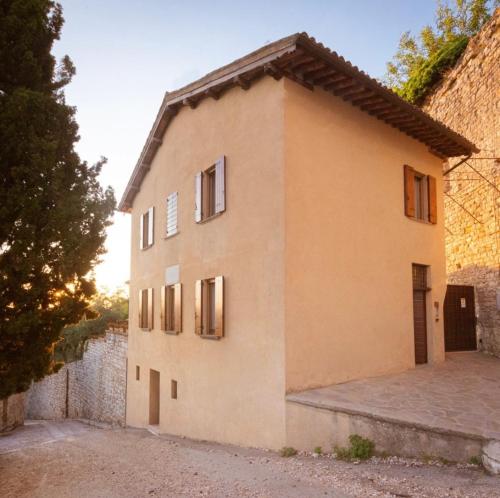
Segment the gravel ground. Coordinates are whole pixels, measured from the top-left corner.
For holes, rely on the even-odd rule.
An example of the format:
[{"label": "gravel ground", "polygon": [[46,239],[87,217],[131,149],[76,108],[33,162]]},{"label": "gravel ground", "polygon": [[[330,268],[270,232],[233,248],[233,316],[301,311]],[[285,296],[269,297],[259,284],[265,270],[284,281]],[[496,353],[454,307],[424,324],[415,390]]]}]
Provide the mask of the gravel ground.
[{"label": "gravel ground", "polygon": [[500,497],[500,478],[488,476],[478,469],[470,466],[442,465],[425,465],[416,461],[400,459],[377,459],[357,464],[338,461],[328,456],[316,457],[305,455],[285,459],[270,451],[248,449],[165,436],[158,437],[145,430],[96,428],[76,421],[32,423],[15,431],[12,435],[0,437],[0,496],[21,498],[32,497],[110,498],[119,497],[287,497],[443,497]]}]

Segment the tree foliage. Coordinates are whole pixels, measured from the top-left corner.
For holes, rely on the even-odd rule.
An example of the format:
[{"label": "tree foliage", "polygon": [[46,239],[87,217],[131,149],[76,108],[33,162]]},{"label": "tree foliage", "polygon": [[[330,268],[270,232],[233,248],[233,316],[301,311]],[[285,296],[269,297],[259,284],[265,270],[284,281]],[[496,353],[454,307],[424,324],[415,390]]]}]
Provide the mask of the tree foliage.
[{"label": "tree foliage", "polygon": [[413,103],[419,103],[447,69],[453,66],[466,48],[468,40],[478,32],[491,16],[492,10],[498,6],[500,0],[455,0],[452,5],[438,0],[435,22],[434,26],[427,25],[420,31],[419,36],[415,37],[408,31],[401,36],[398,49],[392,60],[387,65],[386,83],[402,97]]},{"label": "tree foliage", "polygon": [[128,319],[128,298],[121,288],[111,294],[107,293],[100,293],[95,296],[89,309],[90,312],[85,314],[78,324],[70,325],[64,329],[60,340],[55,346],[54,357],[55,361],[66,363],[81,359],[85,350],[86,342],[91,338],[103,336],[110,322],[119,322]]},{"label": "tree foliage", "polygon": [[78,134],[74,108],[66,106],[63,89],[76,72],[68,56],[57,65],[51,51],[54,41],[59,38],[63,22],[61,6],[49,0],[3,0],[0,4],[0,328],[0,399],[27,389],[33,379],[37,380],[54,370],[53,346],[65,326],[79,321],[87,309],[95,288],[91,270],[104,252],[105,230],[109,224],[115,203],[113,190],[101,188],[97,179],[105,160],[91,166],[81,160],[74,149]]}]

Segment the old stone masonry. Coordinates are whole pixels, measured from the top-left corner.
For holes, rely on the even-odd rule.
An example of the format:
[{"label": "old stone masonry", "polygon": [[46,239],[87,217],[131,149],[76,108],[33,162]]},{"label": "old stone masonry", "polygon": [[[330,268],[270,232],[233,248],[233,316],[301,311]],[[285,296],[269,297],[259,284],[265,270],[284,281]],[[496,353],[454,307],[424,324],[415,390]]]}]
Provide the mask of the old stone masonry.
[{"label": "old stone masonry", "polygon": [[[499,291],[500,239],[500,101],[499,97],[500,65],[500,9],[497,9],[492,18],[479,34],[470,41],[463,55],[456,65],[443,79],[428,98],[423,107],[427,112],[476,144],[481,151],[445,176],[445,216],[447,271],[449,284],[474,286],[476,305],[477,326],[480,349],[500,357],[500,295]],[[457,164],[456,160],[447,167]]]},{"label": "old stone masonry", "polygon": [[120,330],[108,330],[104,337],[89,340],[82,360],[67,364],[58,372],[34,384],[26,394],[25,404],[26,410],[26,419],[47,419],[80,418],[96,421],[121,425],[125,426],[127,345],[127,333]]}]

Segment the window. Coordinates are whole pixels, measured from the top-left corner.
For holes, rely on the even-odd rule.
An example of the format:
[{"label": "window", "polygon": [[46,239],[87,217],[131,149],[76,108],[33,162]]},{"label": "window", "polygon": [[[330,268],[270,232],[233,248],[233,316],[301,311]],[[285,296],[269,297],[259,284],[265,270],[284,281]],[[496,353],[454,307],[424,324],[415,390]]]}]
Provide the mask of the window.
[{"label": "window", "polygon": [[175,284],[161,287],[161,330],[165,331],[165,332],[177,334],[181,332],[181,286],[180,282]]},{"label": "window", "polygon": [[405,215],[411,218],[429,222],[435,224],[437,220],[436,179],[429,175],[425,175],[416,171],[409,166],[404,166],[404,173],[405,203]]},{"label": "window", "polygon": [[204,171],[197,173],[195,180],[195,221],[199,223],[225,211],[225,156],[222,156],[216,163]]},{"label": "window", "polygon": [[140,366],[137,365],[136,368],[136,380],[139,381],[140,379]]},{"label": "window", "polygon": [[141,215],[140,220],[140,249],[143,250],[148,248],[152,246],[154,242],[154,207],[150,207],[147,212]]},{"label": "window", "polygon": [[177,399],[177,381],[172,379],[171,382],[171,399]]},{"label": "window", "polygon": [[139,291],[139,328],[145,330],[149,330],[153,329],[153,288],[143,289]]},{"label": "window", "polygon": [[166,237],[174,236],[178,231],[177,221],[178,197],[178,191],[170,194],[167,198],[166,233]]},{"label": "window", "polygon": [[224,280],[222,276],[197,281],[195,291],[195,331],[197,335],[210,338],[220,338],[224,336]]}]

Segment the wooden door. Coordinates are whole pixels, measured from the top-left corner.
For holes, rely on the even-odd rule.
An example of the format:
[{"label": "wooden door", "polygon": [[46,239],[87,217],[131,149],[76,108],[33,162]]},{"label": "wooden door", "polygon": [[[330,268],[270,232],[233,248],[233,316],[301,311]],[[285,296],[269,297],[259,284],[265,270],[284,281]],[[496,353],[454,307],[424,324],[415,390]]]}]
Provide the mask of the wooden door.
[{"label": "wooden door", "polygon": [[427,266],[419,265],[414,264],[412,269],[413,275],[413,304],[414,332],[415,364],[424,364],[428,362],[427,339],[427,324],[426,295],[428,290],[427,283]]},{"label": "wooden door", "polygon": [[159,425],[160,407],[160,372],[150,369],[150,378],[149,401],[149,425]]},{"label": "wooden door", "polygon": [[416,364],[422,364],[427,363],[427,338],[426,315],[427,317],[426,308],[426,291],[418,290],[414,290],[413,295],[414,330],[415,350],[415,360]]},{"label": "wooden door", "polygon": [[474,299],[474,286],[452,285],[448,285],[444,305],[445,351],[449,352],[456,351],[468,351],[477,349],[476,332],[475,304]]}]

